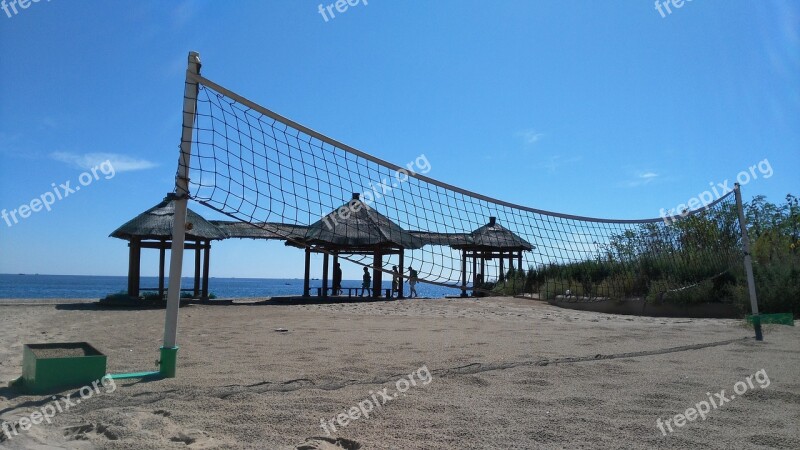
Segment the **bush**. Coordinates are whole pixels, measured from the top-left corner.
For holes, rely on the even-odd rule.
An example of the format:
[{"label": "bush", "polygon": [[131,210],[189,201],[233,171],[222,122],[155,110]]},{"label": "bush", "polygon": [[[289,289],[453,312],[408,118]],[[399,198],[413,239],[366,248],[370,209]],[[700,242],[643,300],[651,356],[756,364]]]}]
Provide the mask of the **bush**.
[{"label": "bush", "polygon": [[[660,301],[684,305],[711,302],[735,303],[743,314],[750,312],[750,303],[743,265],[742,247],[735,208],[728,206],[680,219],[667,228],[660,224],[647,223],[612,236],[609,243],[602,246],[601,254],[594,260],[549,264],[530,269],[525,275],[509,273],[510,280],[494,288],[497,293],[517,293],[519,277],[525,292],[539,293],[540,298],[551,300],[568,292],[575,296],[594,298],[622,298],[643,297],[650,301]],[[763,197],[756,197],[746,208],[752,245],[755,280],[760,313],[791,313],[796,317],[800,316],[800,200],[789,194],[786,205],[778,206],[766,202]]]}]

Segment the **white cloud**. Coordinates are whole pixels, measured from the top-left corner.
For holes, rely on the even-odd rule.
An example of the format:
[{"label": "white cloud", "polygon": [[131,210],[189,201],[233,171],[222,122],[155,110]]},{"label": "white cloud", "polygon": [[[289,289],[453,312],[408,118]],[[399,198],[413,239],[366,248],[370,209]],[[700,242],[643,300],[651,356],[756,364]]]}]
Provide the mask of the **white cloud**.
[{"label": "white cloud", "polygon": [[524,143],[528,145],[532,145],[538,142],[545,134],[538,132],[534,130],[526,130],[517,133],[517,136],[521,137]]},{"label": "white cloud", "polygon": [[63,152],[55,152],[50,155],[53,159],[87,170],[97,166],[106,161],[110,161],[116,172],[121,172],[143,170],[154,168],[158,165],[146,160],[133,158],[125,155],[110,153],[94,153],[78,154]]},{"label": "white cloud", "polygon": [[648,171],[646,172],[640,172],[635,175],[634,179],[629,181],[625,183],[625,186],[630,187],[636,187],[648,184],[660,176],[654,172]]}]

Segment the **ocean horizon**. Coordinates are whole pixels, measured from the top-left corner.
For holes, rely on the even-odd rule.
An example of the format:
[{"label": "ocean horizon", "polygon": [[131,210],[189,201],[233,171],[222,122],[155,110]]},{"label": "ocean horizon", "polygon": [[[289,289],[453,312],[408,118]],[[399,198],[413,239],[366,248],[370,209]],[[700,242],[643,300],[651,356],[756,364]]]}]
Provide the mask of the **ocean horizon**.
[{"label": "ocean horizon", "polygon": [[[127,290],[127,276],[59,275],[33,274],[0,274],[0,300],[23,299],[83,299],[102,298],[109,294],[119,293]],[[219,298],[248,298],[301,295],[304,281],[300,278],[283,279],[265,278],[231,278],[209,277],[209,292]],[[420,282],[417,286],[418,295],[425,297],[441,297],[460,294],[460,290]],[[158,288],[158,276],[141,276],[141,288]],[[194,280],[190,277],[182,277],[181,289],[192,289]],[[342,287],[360,287],[362,280],[343,280]],[[321,280],[315,279],[310,282],[312,288],[321,286]],[[391,288],[391,281],[384,280],[383,288]],[[407,284],[404,291],[408,292]]]}]

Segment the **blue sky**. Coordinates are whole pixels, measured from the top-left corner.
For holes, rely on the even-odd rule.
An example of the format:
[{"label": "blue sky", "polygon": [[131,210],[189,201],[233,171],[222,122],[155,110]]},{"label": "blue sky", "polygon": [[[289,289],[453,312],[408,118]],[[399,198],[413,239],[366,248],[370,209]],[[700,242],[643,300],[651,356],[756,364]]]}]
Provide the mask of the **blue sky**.
[{"label": "blue sky", "polygon": [[[497,198],[542,209],[587,216],[631,219],[657,217],[661,208],[672,208],[767,159],[769,167],[743,187],[746,200],[759,193],[778,203],[788,193],[800,194],[800,4],[789,1],[688,1],[662,18],[652,2],[476,1],[367,1],[325,20],[319,12],[320,1],[130,1],[120,2],[45,0],[0,15],[0,209],[15,210],[70,179],[73,190],[85,170],[109,158],[115,169],[113,176],[101,172],[78,191],[11,225],[0,219],[0,273],[125,275],[127,271],[127,243],[106,236],[118,226],[161,200],[173,187],[179,139],[186,52],[200,51],[205,76],[273,110],[378,157],[403,165],[424,152],[432,167],[428,176]],[[302,253],[278,242],[227,241],[213,246],[211,275],[247,277],[302,277]],[[142,273],[156,273],[156,253],[144,253]],[[358,268],[346,266],[345,277],[357,277]],[[201,205],[189,206],[211,217]]]}]

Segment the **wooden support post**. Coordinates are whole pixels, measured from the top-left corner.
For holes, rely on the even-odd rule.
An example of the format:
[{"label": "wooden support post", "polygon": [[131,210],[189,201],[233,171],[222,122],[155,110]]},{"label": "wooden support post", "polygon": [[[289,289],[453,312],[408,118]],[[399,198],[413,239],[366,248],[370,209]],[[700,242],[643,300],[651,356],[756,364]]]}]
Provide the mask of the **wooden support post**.
[{"label": "wooden support post", "polygon": [[201,249],[199,240],[195,240],[195,264],[194,273],[193,294],[193,298],[198,298],[200,295],[200,286],[201,264]]},{"label": "wooden support post", "polygon": [[400,274],[399,279],[398,294],[398,298],[400,299],[404,298],[404,270],[405,272],[404,264],[404,249],[401,249],[399,255],[399,272]]},{"label": "wooden support post", "polygon": [[329,254],[326,250],[323,255],[323,267],[322,286],[321,297],[327,297],[328,286],[329,260]]},{"label": "wooden support post", "polygon": [[210,253],[211,241],[207,240],[204,247],[203,270],[202,295],[200,296],[204,299],[209,299],[209,281],[210,259]]},{"label": "wooden support post", "polygon": [[131,297],[139,297],[140,281],[140,268],[141,246],[141,241],[137,238],[132,238],[129,244],[129,263],[128,286],[128,295]]},{"label": "wooden support post", "polygon": [[[341,287],[342,279],[336,280],[336,273],[339,262],[338,261],[339,257],[338,252],[334,252],[333,257],[332,280],[332,287],[331,285],[332,290],[331,295],[337,295],[340,293],[335,290]],[[338,286],[336,285],[338,280]]]},{"label": "wooden support post", "polygon": [[164,300],[165,288],[165,261],[166,245],[166,241],[162,239],[160,243],[159,252],[159,275],[158,294],[160,300]]},{"label": "wooden support post", "polygon": [[473,294],[471,295],[475,296],[475,291],[477,287],[477,273],[478,275],[477,268],[477,254],[473,252],[472,259],[472,267],[473,289]]},{"label": "wooden support post", "polygon": [[376,298],[380,297],[382,284],[382,273],[381,269],[382,265],[382,254],[379,249],[374,250],[373,272],[373,276],[372,280],[373,284],[372,295],[375,299]]},{"label": "wooden support post", "polygon": [[499,273],[498,280],[500,281],[504,281],[505,279],[504,259],[504,255],[502,251],[499,254]]},{"label": "wooden support post", "polygon": [[305,247],[304,274],[303,297],[309,297],[310,295],[309,288],[310,290],[310,261],[311,251],[310,247]]},{"label": "wooden support post", "polygon": [[462,250],[462,265],[461,263],[462,275],[461,297],[467,297],[466,291],[467,277],[467,261],[466,250]]}]

